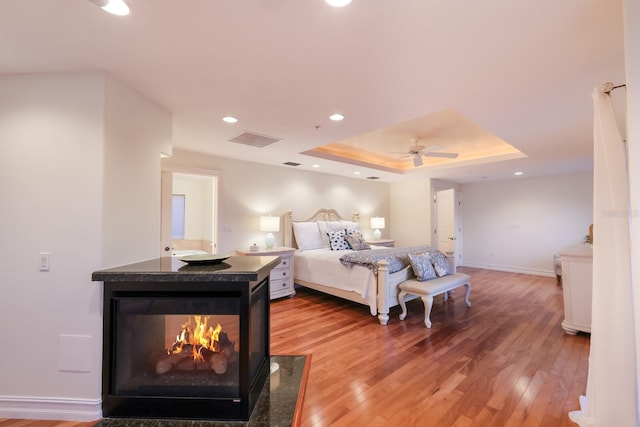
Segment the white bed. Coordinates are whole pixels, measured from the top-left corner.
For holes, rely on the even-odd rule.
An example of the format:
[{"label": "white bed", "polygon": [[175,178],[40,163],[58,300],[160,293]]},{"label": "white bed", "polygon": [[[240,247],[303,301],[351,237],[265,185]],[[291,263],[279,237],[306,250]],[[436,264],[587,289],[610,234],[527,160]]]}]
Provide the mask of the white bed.
[{"label": "white bed", "polygon": [[[300,231],[308,226],[310,230],[314,226],[308,223],[316,223],[320,226],[330,223],[340,222],[352,227],[359,226],[359,214],[355,213],[350,221],[345,220],[335,209],[319,209],[310,218],[294,221],[292,217],[292,211],[288,211],[283,215],[284,235],[284,242],[285,246],[296,248],[294,255],[294,283],[342,298],[369,306],[372,315],[377,315],[381,325],[387,325],[389,318],[389,308],[398,305],[398,284],[405,280],[415,277],[410,265],[390,275],[387,261],[383,260],[379,261],[377,267],[377,276],[373,271],[366,267],[358,265],[349,268],[341,264],[339,259],[347,250],[332,250],[325,247],[315,248],[320,244],[310,244],[307,240],[299,244],[296,238],[295,227],[299,237],[305,235]],[[381,247],[372,246],[372,249],[389,249]]]}]

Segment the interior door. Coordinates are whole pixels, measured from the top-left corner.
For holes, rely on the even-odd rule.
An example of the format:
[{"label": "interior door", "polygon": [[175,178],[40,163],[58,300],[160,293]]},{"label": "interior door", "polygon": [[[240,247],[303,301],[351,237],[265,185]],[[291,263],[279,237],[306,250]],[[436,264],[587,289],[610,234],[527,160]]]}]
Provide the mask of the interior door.
[{"label": "interior door", "polygon": [[172,172],[162,171],[161,174],[161,227],[160,250],[160,256],[171,256],[172,244],[172,180],[173,176]]},{"label": "interior door", "polygon": [[436,245],[438,250],[448,254],[456,255],[451,259],[455,268],[460,258],[459,229],[457,224],[459,212],[457,208],[458,204],[457,196],[454,189],[448,189],[435,192],[436,216]]}]

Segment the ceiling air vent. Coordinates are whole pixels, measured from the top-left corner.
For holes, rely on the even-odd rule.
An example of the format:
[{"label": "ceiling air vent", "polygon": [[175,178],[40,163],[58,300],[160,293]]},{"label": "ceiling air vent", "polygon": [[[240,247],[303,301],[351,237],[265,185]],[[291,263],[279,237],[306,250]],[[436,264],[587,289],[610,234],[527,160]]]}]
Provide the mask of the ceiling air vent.
[{"label": "ceiling air vent", "polygon": [[301,163],[291,162],[287,162],[283,163],[284,165],[291,166],[299,166],[300,164]]},{"label": "ceiling air vent", "polygon": [[229,141],[261,148],[281,140],[276,138],[249,132],[243,132],[235,137],[229,140]]},{"label": "ceiling air vent", "polygon": [[370,176],[365,179],[367,179],[372,180],[376,180],[380,178],[376,176]]}]

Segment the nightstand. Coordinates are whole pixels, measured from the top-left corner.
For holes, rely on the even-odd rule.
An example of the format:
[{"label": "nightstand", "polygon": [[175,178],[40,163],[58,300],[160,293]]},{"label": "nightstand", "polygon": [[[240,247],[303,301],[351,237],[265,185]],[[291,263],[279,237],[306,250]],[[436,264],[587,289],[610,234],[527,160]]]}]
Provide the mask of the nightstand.
[{"label": "nightstand", "polygon": [[377,240],[370,240],[366,241],[367,244],[372,245],[379,246],[394,247],[395,243],[395,240],[389,239],[381,239]]},{"label": "nightstand", "polygon": [[271,249],[261,248],[257,251],[241,250],[236,250],[236,254],[244,256],[279,256],[281,260],[280,264],[275,267],[270,273],[270,300],[287,296],[291,296],[295,294],[293,279],[293,255],[296,249],[287,247],[275,247]]}]

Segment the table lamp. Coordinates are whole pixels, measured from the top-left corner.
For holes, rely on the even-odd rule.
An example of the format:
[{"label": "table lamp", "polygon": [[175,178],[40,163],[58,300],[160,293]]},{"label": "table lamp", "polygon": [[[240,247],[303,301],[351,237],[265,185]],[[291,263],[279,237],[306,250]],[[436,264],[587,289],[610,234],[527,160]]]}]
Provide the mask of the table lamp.
[{"label": "table lamp", "polygon": [[267,249],[273,248],[275,244],[275,238],[272,232],[279,232],[280,226],[280,217],[264,216],[260,216],[260,231],[267,232],[265,239],[265,245]]},{"label": "table lamp", "polygon": [[371,228],[375,229],[373,233],[373,237],[376,241],[381,239],[381,233],[380,229],[384,229],[385,227],[385,218],[383,217],[372,217],[370,221]]}]

